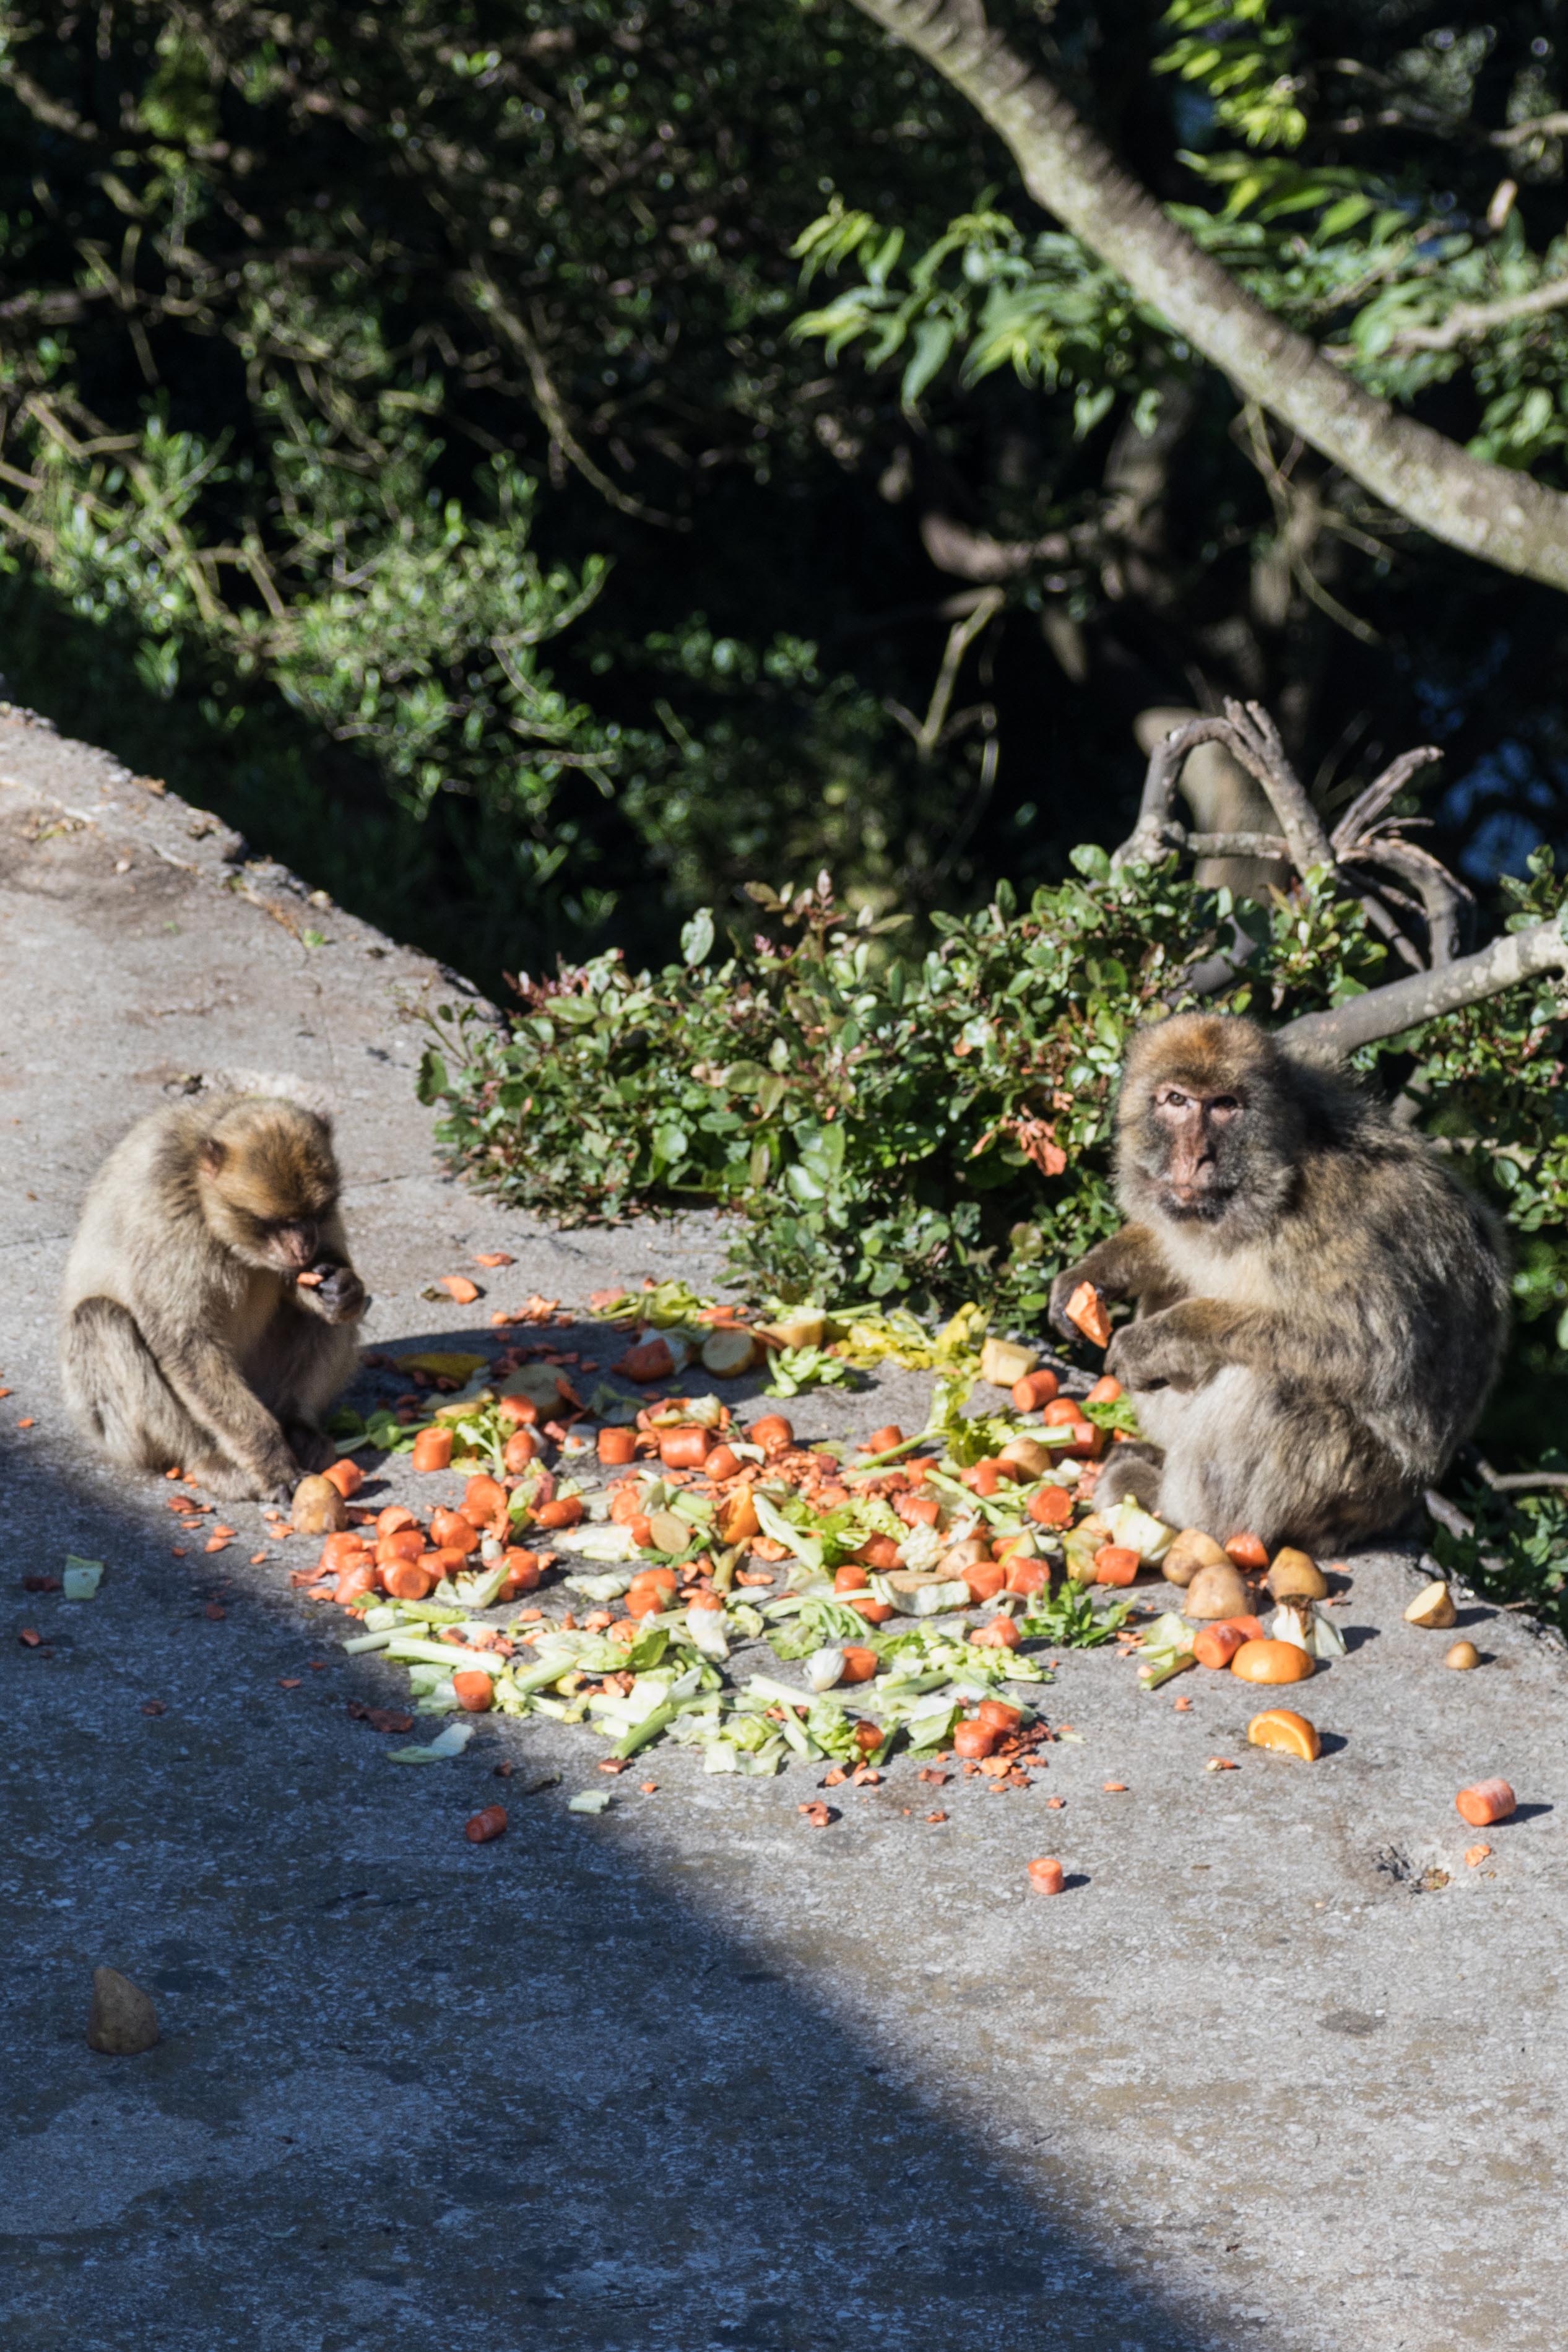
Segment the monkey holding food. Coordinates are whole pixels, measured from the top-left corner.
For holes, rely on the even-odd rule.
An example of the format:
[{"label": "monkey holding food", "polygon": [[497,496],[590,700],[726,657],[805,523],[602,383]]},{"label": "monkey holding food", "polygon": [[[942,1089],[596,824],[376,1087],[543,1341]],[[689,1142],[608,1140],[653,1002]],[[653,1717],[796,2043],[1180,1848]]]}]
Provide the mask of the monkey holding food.
[{"label": "monkey holding food", "polygon": [[287,1499],[302,1470],[319,1466],[327,1453],[319,1420],[353,1371],[357,1357],[355,1328],[368,1300],[350,1262],[339,1207],[340,1179],[326,1119],[284,1097],[232,1095],[158,1110],[138,1123],[114,1150],[90,1186],[65,1272],[61,1358],[66,1397],[85,1431],[119,1464],[152,1472],[180,1465],[218,1497]]},{"label": "monkey holding food", "polygon": [[1105,1366],[1129,1391],[1150,1445],[1120,1447],[1097,1487],[1097,1502],[1132,1494],[1171,1523],[1202,1528],[1221,1541],[1242,1530],[1312,1548],[1389,1529],[1436,1480],[1478,1418],[1505,1348],[1509,1281],[1501,1234],[1490,1213],[1449,1175],[1425,1142],[1402,1129],[1348,1077],[1294,1061],[1270,1034],[1244,1019],[1191,1013],[1139,1033],[1127,1055],[1117,1112],[1117,1194],[1130,1223],[1054,1283],[1051,1319],[1064,1331],[1067,1301],[1086,1282],[1107,1299],[1135,1298],[1138,1313],[1112,1339]]}]

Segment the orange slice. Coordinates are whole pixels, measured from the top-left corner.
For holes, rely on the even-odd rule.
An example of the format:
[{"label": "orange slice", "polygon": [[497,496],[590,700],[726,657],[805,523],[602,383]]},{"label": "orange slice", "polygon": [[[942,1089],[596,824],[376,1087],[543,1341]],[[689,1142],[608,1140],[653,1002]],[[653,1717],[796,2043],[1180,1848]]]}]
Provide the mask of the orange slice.
[{"label": "orange slice", "polygon": [[1281,1708],[1270,1710],[1253,1718],[1248,1728],[1249,1743],[1309,1760],[1318,1759],[1321,1750],[1319,1735],[1313,1724],[1298,1713]]}]

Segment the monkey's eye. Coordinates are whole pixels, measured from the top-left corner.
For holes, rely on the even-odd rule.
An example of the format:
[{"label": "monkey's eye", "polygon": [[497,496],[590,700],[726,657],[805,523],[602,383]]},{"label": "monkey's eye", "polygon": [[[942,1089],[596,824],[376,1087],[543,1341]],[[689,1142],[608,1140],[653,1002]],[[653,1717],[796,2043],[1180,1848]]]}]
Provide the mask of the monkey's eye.
[{"label": "monkey's eye", "polygon": [[1180,1109],[1189,1107],[1190,1098],[1176,1089],[1169,1088],[1163,1090],[1156,1098],[1157,1108]]},{"label": "monkey's eye", "polygon": [[1228,1118],[1239,1113],[1243,1106],[1234,1095],[1226,1095],[1212,1098],[1209,1108],[1223,1118]]}]

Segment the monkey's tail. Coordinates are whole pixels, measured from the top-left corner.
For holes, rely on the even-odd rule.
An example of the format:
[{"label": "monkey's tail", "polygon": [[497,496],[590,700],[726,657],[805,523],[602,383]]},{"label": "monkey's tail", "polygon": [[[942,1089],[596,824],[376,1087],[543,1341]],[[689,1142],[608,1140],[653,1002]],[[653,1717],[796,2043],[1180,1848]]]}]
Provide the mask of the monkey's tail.
[{"label": "monkey's tail", "polygon": [[190,1465],[212,1451],[213,1436],[198,1425],[169,1387],[133,1317],[115,1302],[96,1295],[80,1301],[67,1318],[61,1339],[61,1370],[68,1402],[85,1433],[114,1460],[129,1467],[157,1471]]}]

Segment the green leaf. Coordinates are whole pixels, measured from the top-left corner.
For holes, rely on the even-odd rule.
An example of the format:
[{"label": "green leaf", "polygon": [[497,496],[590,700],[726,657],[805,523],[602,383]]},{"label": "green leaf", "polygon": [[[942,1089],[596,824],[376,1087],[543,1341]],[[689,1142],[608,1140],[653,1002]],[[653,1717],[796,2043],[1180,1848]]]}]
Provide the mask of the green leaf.
[{"label": "green leaf", "polygon": [[416,1095],[420,1102],[428,1107],[452,1091],[445,1064],[440,1054],[433,1047],[428,1047],[422,1053],[416,1081]]},{"label": "green leaf", "polygon": [[713,946],[715,936],[714,918],[710,909],[701,908],[690,919],[681,931],[680,942],[683,958],[688,967],[696,967],[705,961]]}]

